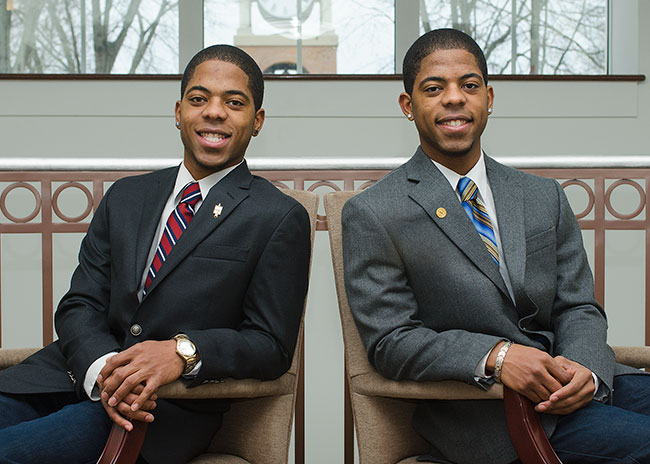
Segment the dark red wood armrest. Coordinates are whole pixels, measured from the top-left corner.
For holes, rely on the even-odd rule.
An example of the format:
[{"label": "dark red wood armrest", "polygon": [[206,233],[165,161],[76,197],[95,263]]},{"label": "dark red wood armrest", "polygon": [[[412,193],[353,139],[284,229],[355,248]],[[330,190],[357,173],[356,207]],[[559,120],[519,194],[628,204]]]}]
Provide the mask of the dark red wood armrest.
[{"label": "dark red wood armrest", "polygon": [[562,464],[552,448],[543,428],[540,420],[531,401],[508,387],[503,386],[506,420],[510,436],[522,464]]},{"label": "dark red wood armrest", "polygon": [[139,456],[147,429],[148,423],[139,421],[133,421],[133,430],[129,433],[114,423],[103,451],[96,464],[135,464]]}]

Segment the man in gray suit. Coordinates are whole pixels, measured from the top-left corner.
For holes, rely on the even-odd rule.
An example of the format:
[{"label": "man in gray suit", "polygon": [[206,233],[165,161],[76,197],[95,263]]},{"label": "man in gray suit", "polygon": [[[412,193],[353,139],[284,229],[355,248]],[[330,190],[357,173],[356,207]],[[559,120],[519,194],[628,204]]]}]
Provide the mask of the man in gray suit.
[{"label": "man in gray suit", "polygon": [[[582,244],[581,233],[561,186],[555,181],[526,174],[499,164],[482,152],[480,138],[492,109],[495,91],[489,86],[485,58],[480,48],[468,35],[450,28],[427,32],[414,43],[405,56],[403,70],[405,91],[398,97],[402,111],[418,130],[421,145],[411,159],[373,186],[349,200],[343,210],[343,245],[346,287],[350,305],[371,363],[383,375],[393,379],[430,380],[455,379],[486,389],[498,381],[533,400],[554,448],[564,463],[650,462],[650,379],[631,368],[617,364],[606,340],[607,325],[604,311],[594,298],[593,280]],[[414,428],[433,446],[429,459],[441,462],[506,464],[518,459],[507,432],[502,400],[475,401],[428,401],[417,406]]]}]

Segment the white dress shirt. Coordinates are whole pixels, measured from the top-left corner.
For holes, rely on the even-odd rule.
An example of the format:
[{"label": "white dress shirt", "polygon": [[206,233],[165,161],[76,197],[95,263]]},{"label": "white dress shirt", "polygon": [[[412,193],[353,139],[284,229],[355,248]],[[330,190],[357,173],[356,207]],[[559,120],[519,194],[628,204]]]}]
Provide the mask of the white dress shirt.
[{"label": "white dress shirt", "polygon": [[[160,217],[156,233],[154,236],[143,273],[138,291],[138,299],[142,302],[145,281],[150,267],[155,255],[157,247],[162,237],[167,220],[173,211],[180,202],[183,189],[188,183],[196,181],[186,167],[183,162],[180,166],[172,192],[167,201]],[[106,363],[107,359],[116,354],[116,352],[110,352],[95,360],[90,366],[85,374],[83,387],[86,393],[91,400],[96,401],[100,400],[99,389],[96,383],[97,376]],[[194,208],[195,215],[198,211],[211,188],[242,163],[243,161],[238,164],[216,172],[199,180],[198,181],[201,193],[201,197],[198,201]],[[195,376],[198,372],[202,364],[200,360],[193,370],[187,376]]]}]

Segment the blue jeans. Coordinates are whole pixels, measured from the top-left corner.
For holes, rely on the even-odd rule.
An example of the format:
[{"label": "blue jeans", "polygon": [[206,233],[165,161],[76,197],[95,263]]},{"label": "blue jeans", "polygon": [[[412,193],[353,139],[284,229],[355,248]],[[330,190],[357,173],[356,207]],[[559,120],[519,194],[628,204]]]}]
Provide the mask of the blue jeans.
[{"label": "blue jeans", "polygon": [[650,464],[650,376],[638,375],[623,375],[615,378],[614,383],[613,405],[606,405],[592,401],[589,405],[568,415],[560,417],[555,431],[549,441],[563,464],[603,464],[607,463],[636,464]]},{"label": "blue jeans", "polygon": [[111,428],[111,421],[100,403],[87,400],[80,401],[74,393],[56,393],[54,394],[19,395],[0,394],[0,464],[58,464],[63,463],[76,464],[95,463],[101,454]]}]

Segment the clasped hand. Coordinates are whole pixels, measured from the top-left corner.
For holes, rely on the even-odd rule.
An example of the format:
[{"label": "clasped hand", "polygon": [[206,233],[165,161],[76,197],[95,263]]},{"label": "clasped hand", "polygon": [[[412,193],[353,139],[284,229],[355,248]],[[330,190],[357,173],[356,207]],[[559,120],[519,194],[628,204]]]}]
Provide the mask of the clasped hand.
[{"label": "clasped hand", "polygon": [[537,412],[562,415],[568,414],[585,406],[592,400],[595,388],[591,371],[578,363],[561,356],[552,357],[546,352],[527,346],[514,344],[509,349],[503,363],[501,378],[503,384],[524,395],[536,404],[535,408]]},{"label": "clasped hand", "polygon": [[97,381],[100,388],[101,402],[112,421],[128,431],[132,430],[131,420],[137,420],[151,422],[155,419],[151,411],[156,408],[157,391],[160,386],[170,383],[179,378],[185,367],[183,360],[176,354],[176,343],[173,339],[164,341],[145,341],[137,344],[109,358],[98,376]]}]

